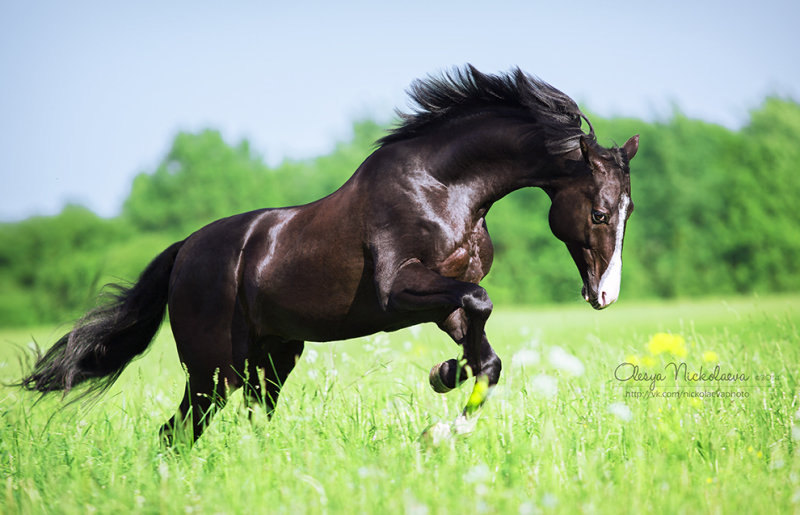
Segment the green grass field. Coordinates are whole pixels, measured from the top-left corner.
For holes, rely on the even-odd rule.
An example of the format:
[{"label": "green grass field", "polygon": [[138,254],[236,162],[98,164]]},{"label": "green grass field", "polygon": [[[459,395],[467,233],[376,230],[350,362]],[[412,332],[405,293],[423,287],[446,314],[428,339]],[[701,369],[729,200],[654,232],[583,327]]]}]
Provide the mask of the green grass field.
[{"label": "green grass field", "polygon": [[[456,355],[458,348],[433,326],[331,344],[307,344],[303,359],[289,379],[271,422],[261,415],[249,422],[237,393],[191,452],[174,455],[160,449],[156,430],[172,414],[182,394],[183,376],[168,329],[163,329],[147,355],[133,364],[110,391],[91,405],[73,404],[63,408],[57,396],[34,404],[35,396],[9,387],[0,388],[0,513],[248,513],[613,513],[648,512],[669,513],[800,512],[800,412],[798,406],[800,296],[620,305],[598,313],[583,305],[542,309],[496,308],[488,327],[489,338],[504,362],[504,374],[472,432],[432,442],[418,437],[428,425],[455,419],[471,391],[467,385],[442,397],[426,385],[430,366]],[[19,377],[18,355],[33,337],[42,344],[52,343],[66,327],[0,331],[0,381],[9,382]],[[687,373],[719,369],[737,377],[737,381],[675,379],[668,363],[685,364]],[[640,380],[619,381],[614,372],[625,361],[639,364]]]}]

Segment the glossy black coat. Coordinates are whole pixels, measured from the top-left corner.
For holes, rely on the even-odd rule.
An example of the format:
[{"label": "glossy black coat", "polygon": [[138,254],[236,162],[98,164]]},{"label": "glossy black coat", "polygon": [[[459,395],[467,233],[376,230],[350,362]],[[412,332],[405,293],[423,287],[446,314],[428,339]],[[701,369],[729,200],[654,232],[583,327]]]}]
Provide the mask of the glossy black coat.
[{"label": "glossy black coat", "polygon": [[523,187],[542,187],[551,197],[550,223],[555,235],[565,242],[580,272],[586,299],[597,308],[607,305],[606,293],[598,291],[599,280],[608,266],[630,209],[619,209],[623,197],[631,198],[628,164],[639,146],[636,136],[621,148],[604,149],[581,131],[582,114],[570,98],[550,86],[518,71],[499,76],[485,75],[470,67],[441,78],[416,82],[411,93],[420,108],[388,136],[338,191],[309,205],[250,212],[215,221],[158,256],[133,288],[123,291],[116,303],[92,312],[42,358],[23,385],[45,392],[99,379],[105,388],[134,356],[146,349],[166,306],[182,363],[188,372],[187,390],[178,412],[161,430],[168,441],[184,419],[196,438],[233,388],[244,387],[247,399],[263,402],[271,412],[281,387],[302,353],[304,341],[331,341],[394,330],[424,322],[434,322],[463,348],[466,370],[454,359],[433,367],[431,383],[438,392],[455,388],[470,373],[495,385],[502,367],[483,330],[493,304],[479,282],[490,270],[494,254],[485,218],[492,205],[509,193]]}]

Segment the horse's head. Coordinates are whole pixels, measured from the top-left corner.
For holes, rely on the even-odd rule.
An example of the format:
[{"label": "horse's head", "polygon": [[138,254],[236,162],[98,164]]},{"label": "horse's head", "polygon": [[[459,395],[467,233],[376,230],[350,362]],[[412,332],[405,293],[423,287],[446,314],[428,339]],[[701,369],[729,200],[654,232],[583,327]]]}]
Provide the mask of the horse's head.
[{"label": "horse's head", "polygon": [[586,137],[581,138],[579,160],[565,162],[571,169],[570,179],[551,191],[552,205],[549,216],[550,225],[554,235],[565,243],[579,270],[583,283],[582,295],[596,309],[603,309],[617,300],[620,290],[622,260],[621,255],[626,222],[633,209],[628,162],[636,154],[638,147],[638,135],[631,138],[620,148],[605,149]]}]

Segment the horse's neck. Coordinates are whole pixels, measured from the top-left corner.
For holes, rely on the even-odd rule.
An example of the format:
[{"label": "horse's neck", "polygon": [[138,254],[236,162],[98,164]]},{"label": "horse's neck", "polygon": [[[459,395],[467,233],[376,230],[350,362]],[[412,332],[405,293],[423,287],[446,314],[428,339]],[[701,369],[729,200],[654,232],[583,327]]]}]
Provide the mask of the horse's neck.
[{"label": "horse's neck", "polygon": [[472,193],[469,197],[473,209],[484,209],[514,191],[526,187],[547,187],[550,183],[550,174],[555,165],[554,159],[545,152],[543,146],[540,152],[523,147],[518,143],[523,140],[509,128],[492,131],[484,127],[477,127],[474,132],[464,132],[453,134],[451,138],[438,142],[431,168],[432,175],[445,185],[467,189]]}]

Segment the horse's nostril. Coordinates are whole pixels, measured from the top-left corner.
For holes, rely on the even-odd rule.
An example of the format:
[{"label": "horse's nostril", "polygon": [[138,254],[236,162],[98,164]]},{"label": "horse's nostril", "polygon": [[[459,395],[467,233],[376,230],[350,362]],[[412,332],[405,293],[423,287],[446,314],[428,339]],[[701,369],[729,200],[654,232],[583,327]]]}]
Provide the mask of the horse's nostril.
[{"label": "horse's nostril", "polygon": [[603,306],[607,305],[606,298],[606,292],[604,291],[602,292],[601,293],[601,302]]}]

